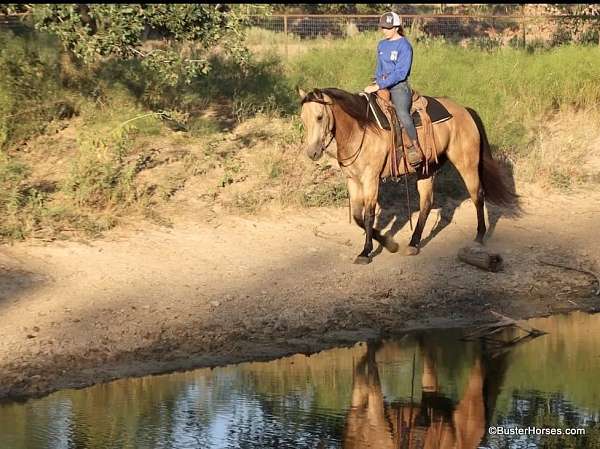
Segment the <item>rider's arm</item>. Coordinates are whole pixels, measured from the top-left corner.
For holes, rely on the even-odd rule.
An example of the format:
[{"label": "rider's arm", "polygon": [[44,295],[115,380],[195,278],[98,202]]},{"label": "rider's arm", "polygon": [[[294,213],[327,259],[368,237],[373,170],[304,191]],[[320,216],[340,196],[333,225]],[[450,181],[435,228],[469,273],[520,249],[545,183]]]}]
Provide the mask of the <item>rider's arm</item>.
[{"label": "rider's arm", "polygon": [[372,81],[376,81],[381,77],[382,73],[382,67],[380,53],[380,44],[381,46],[380,42],[377,47],[376,58],[376,68],[375,73]]}]

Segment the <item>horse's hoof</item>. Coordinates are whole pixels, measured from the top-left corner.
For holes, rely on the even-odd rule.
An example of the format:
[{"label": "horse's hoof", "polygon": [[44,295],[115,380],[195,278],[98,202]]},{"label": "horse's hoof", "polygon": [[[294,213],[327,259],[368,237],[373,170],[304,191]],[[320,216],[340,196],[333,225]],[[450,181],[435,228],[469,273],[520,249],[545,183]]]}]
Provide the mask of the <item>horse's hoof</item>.
[{"label": "horse's hoof", "polygon": [[391,238],[387,238],[385,241],[384,245],[386,249],[392,253],[396,253],[399,249],[399,244],[396,242]]},{"label": "horse's hoof", "polygon": [[406,247],[405,251],[405,255],[409,256],[413,256],[419,254],[419,249],[418,247],[410,246],[410,245]]},{"label": "horse's hoof", "polygon": [[365,265],[371,263],[372,260],[371,257],[367,256],[359,256],[358,255],[354,261],[354,265],[355,264]]}]

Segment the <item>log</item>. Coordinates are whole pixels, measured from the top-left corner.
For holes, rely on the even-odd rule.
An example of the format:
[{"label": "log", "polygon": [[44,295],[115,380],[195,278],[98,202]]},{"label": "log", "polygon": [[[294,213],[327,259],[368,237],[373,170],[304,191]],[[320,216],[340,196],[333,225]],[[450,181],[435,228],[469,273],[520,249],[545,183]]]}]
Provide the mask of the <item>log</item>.
[{"label": "log", "polygon": [[500,254],[490,252],[482,246],[465,246],[459,250],[458,255],[459,260],[482,269],[493,272],[496,272],[502,268],[503,260]]}]

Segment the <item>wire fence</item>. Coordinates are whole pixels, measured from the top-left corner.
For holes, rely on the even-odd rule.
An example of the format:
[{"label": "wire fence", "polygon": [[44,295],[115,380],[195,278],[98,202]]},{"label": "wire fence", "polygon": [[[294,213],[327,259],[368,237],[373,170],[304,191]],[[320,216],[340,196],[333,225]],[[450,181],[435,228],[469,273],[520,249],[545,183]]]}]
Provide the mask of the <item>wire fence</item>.
[{"label": "wire fence", "polygon": [[26,25],[21,21],[22,15],[6,15],[0,14],[0,30],[22,30],[26,28]]},{"label": "wire fence", "polygon": [[[525,15],[502,16],[466,15],[421,15],[402,14],[401,18],[403,28],[412,36],[418,39],[441,37],[451,42],[462,43],[473,41],[486,46],[525,45],[541,45],[552,46],[570,42],[572,43],[600,45],[600,15],[529,16]],[[350,37],[362,32],[378,30],[379,15],[304,15],[263,15],[250,17],[250,26],[279,33],[283,44],[290,38],[308,39],[322,37],[333,39]],[[0,15],[0,30],[21,30],[28,27],[23,21],[24,14],[16,15]]]},{"label": "wire fence", "polygon": [[[455,15],[401,15],[403,28],[410,34],[419,38],[432,38],[441,37],[452,42],[466,42],[470,40],[478,40],[501,46],[510,44],[519,45],[535,44],[556,45],[568,42],[600,45],[600,16],[477,16]],[[378,30],[379,15],[272,15],[270,16],[252,16],[250,22],[251,26],[282,34],[283,38],[293,37],[303,39],[322,37],[331,38],[341,38],[353,36],[361,32]]]}]

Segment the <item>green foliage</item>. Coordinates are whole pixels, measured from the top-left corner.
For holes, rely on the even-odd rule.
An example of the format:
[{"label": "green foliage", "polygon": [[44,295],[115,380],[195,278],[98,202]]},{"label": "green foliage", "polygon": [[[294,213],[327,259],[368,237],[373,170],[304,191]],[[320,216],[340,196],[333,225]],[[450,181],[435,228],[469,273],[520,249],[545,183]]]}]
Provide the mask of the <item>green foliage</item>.
[{"label": "green foliage", "polygon": [[[120,59],[140,59],[143,65],[160,76],[166,84],[173,86],[181,80],[189,83],[196,75],[208,73],[210,67],[208,56],[211,50],[218,45],[237,60],[244,61],[247,53],[241,43],[243,39],[242,27],[246,20],[242,5],[202,4],[39,4],[32,7],[32,15],[36,29],[53,33],[59,37],[66,49],[89,65],[102,58],[113,57]],[[142,45],[145,38],[153,34],[172,44],[164,49],[143,50]]]},{"label": "green foliage", "polygon": [[51,120],[67,117],[73,114],[75,106],[71,96],[63,91],[59,75],[59,54],[55,49],[56,41],[46,36],[17,36],[10,32],[0,32],[0,148],[5,147],[12,142],[21,141],[41,132]]},{"label": "green foliage", "polygon": [[227,98],[233,102],[233,112],[238,123],[258,113],[265,113],[284,112],[289,114],[295,112],[297,108],[296,94],[286,75],[281,59],[276,55],[271,54],[263,58],[251,58],[243,71],[236,61],[213,58],[212,63],[214,70],[207,76],[197,80],[193,85],[194,90],[203,93],[206,97],[220,99]]}]

